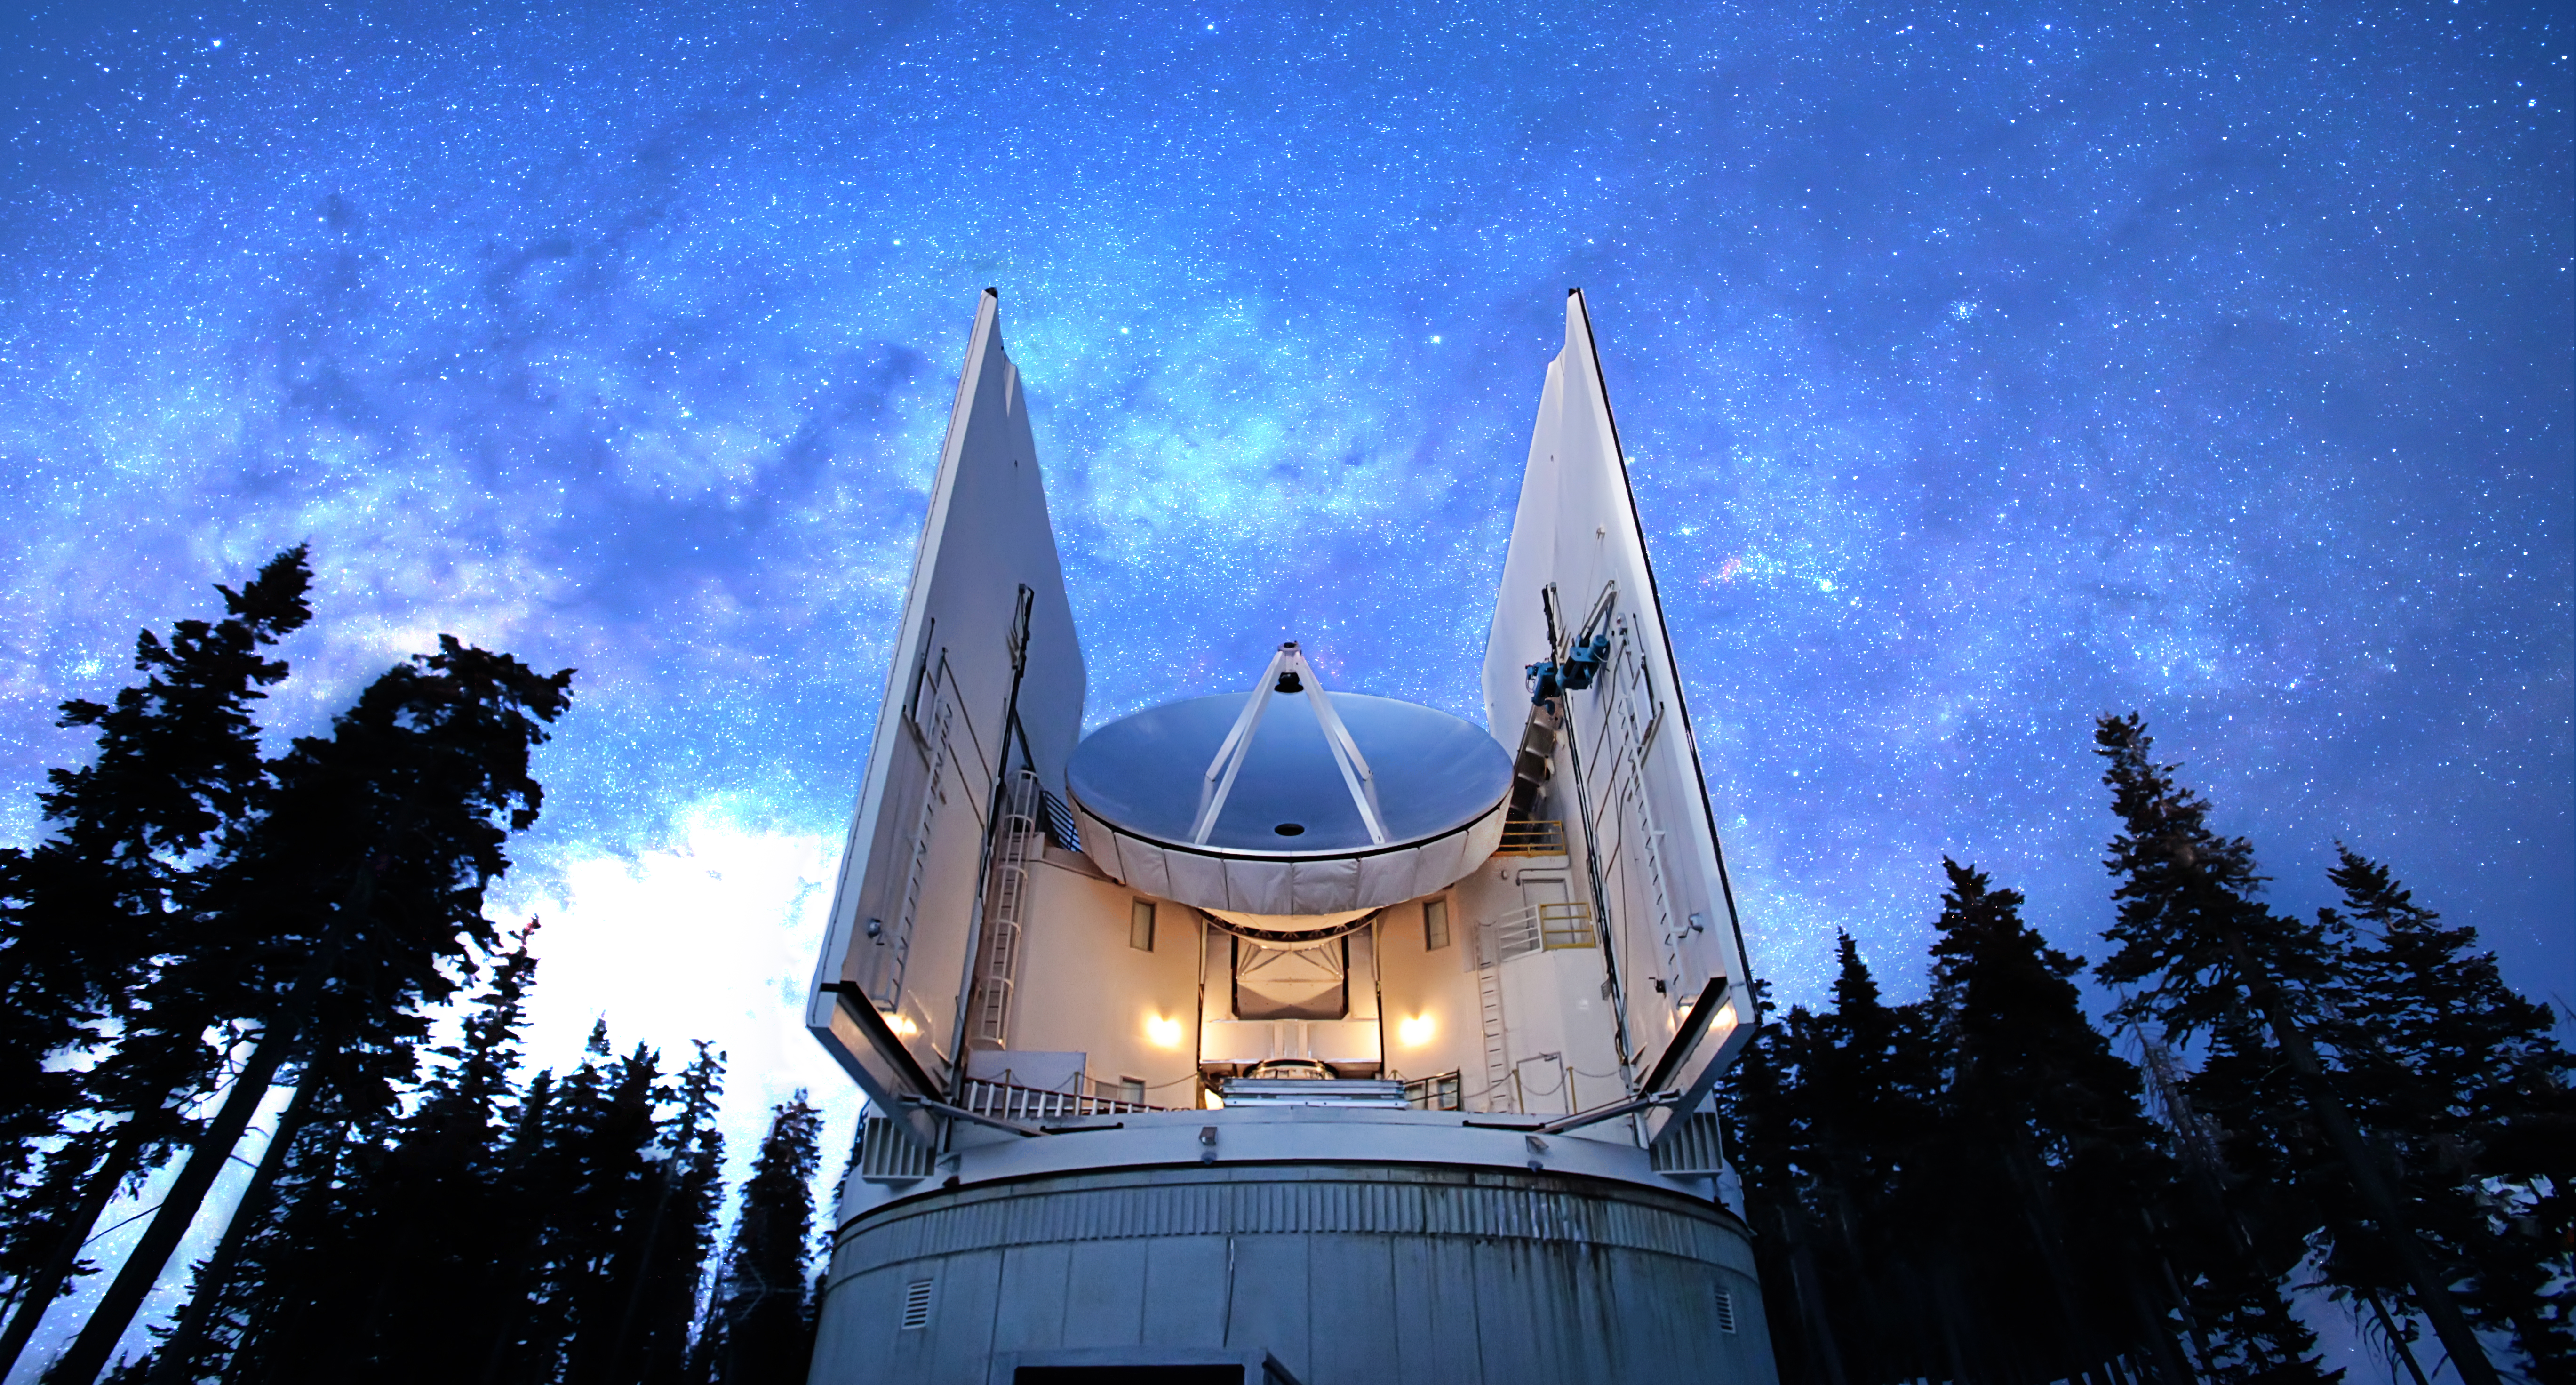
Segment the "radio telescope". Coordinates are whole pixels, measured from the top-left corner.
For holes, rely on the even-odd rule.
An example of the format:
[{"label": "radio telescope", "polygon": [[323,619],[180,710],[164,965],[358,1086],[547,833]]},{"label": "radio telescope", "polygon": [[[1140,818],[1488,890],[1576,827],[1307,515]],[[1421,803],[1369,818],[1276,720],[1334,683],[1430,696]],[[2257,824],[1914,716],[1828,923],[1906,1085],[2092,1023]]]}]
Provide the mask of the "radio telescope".
[{"label": "radio telescope", "polygon": [[1022,391],[987,290],[972,331],[806,1019],[870,1101],[854,1176],[842,1187],[811,1380],[1046,1383],[1775,1382],[1748,1233],[1733,1200],[1711,1090],[1753,1029],[1750,974],[1684,698],[1580,293],[1568,295],[1564,347],[1547,370],[1483,665],[1484,727],[1425,706],[1329,687],[1293,641],[1229,689],[1152,708],[1082,734],[1086,681]]}]

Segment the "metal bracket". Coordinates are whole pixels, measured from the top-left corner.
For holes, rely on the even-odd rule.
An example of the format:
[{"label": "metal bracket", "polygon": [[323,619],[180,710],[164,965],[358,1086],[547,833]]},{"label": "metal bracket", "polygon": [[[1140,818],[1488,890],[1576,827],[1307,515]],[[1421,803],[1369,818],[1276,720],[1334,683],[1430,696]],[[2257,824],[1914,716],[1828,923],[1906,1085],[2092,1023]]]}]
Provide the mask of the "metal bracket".
[{"label": "metal bracket", "polygon": [[1673,1104],[1678,1099],[1674,1093],[1655,1093],[1568,1116],[1556,1121],[1537,1127],[1536,1134],[1555,1134],[1614,1119],[1641,1111]]}]

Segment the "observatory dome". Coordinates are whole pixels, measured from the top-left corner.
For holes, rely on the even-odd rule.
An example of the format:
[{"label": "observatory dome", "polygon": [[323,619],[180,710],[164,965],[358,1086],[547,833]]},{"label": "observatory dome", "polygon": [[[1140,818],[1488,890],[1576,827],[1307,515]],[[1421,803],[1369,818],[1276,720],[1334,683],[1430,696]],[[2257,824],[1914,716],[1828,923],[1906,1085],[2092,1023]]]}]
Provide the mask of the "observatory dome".
[{"label": "observatory dome", "polygon": [[1483,729],[1442,711],[1393,699],[1322,691],[1290,645],[1252,693],[1199,697],[1157,707],[1104,726],[1079,743],[1067,771],[1085,850],[1104,871],[1134,889],[1210,911],[1242,928],[1297,934],[1331,928],[1374,909],[1442,889],[1475,868],[1498,844],[1512,772],[1510,757]]}]

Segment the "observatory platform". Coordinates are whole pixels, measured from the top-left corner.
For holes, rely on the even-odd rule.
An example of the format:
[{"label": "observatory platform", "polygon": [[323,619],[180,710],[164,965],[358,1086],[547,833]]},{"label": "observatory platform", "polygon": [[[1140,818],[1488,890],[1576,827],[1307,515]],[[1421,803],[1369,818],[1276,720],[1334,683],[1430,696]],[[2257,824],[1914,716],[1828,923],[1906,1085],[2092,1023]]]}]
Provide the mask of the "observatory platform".
[{"label": "observatory platform", "polygon": [[1568,296],[1565,346],[1547,373],[1483,668],[1485,727],[1418,705],[1328,687],[1294,642],[1232,689],[1156,707],[1082,733],[1085,678],[1021,391],[988,290],[973,330],[808,1011],[808,1025],[870,1098],[856,1172],[841,1191],[813,1382],[1462,1382],[1775,1380],[1749,1244],[1732,1199],[1711,1090],[1751,1031],[1749,973],[1698,758],[1580,293]]}]

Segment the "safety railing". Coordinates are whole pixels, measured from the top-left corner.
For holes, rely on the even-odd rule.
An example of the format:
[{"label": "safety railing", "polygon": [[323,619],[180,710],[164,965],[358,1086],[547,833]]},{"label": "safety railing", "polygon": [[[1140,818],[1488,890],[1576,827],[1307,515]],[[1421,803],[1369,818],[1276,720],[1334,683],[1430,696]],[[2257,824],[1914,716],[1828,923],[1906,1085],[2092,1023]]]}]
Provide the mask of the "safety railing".
[{"label": "safety railing", "polygon": [[1568,854],[1568,847],[1562,820],[1524,820],[1507,821],[1494,854],[1498,856],[1543,856]]},{"label": "safety railing", "polygon": [[1489,923],[1499,959],[1505,960],[1546,950],[1598,947],[1591,906],[1588,902],[1554,902],[1538,904]]},{"label": "safety railing", "polygon": [[1142,1102],[1064,1091],[1038,1089],[982,1079],[967,1079],[955,1104],[978,1115],[1013,1120],[1033,1121],[1170,1109]]}]

